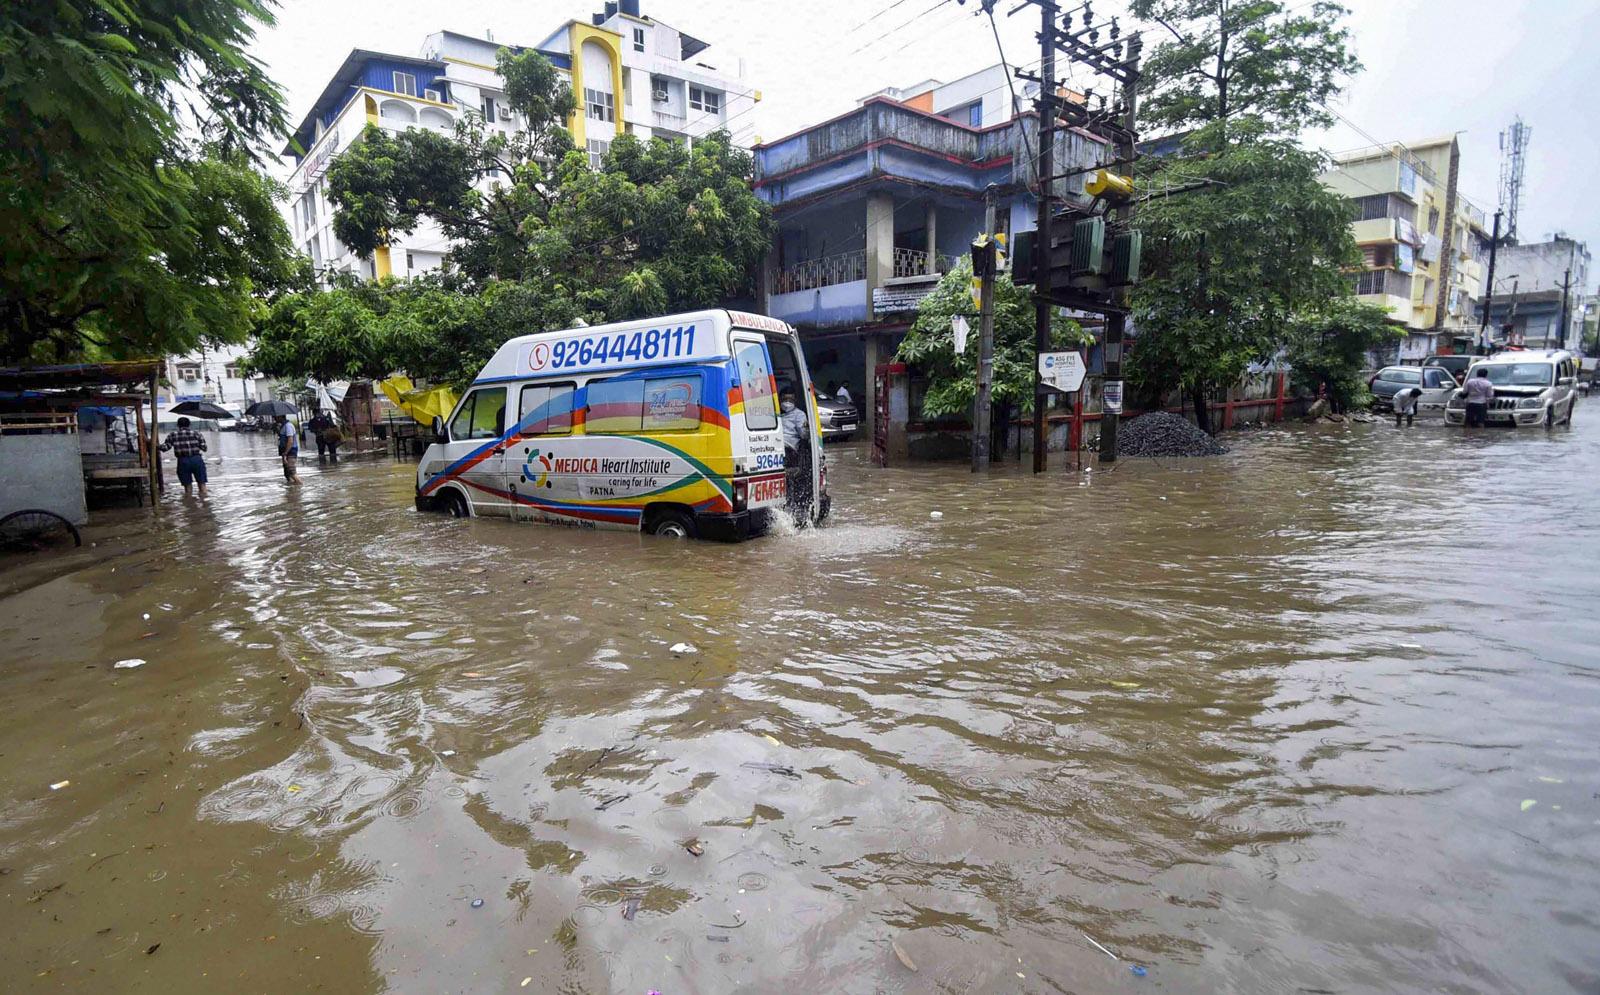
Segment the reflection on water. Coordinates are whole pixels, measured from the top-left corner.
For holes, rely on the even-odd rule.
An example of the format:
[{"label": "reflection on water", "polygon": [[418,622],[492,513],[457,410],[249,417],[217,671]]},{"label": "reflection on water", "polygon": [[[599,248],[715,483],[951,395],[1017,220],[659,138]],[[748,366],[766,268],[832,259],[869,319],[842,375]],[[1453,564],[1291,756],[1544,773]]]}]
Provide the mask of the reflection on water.
[{"label": "reflection on water", "polygon": [[[1576,431],[1478,434],[1371,426],[1269,430],[1236,439],[1232,456],[1031,477],[1008,464],[978,479],[958,465],[872,470],[859,449],[832,450],[836,521],[825,529],[730,547],[416,515],[407,467],[385,461],[343,463],[286,490],[266,438],[223,436],[208,502],[169,496],[155,522],[136,510],[103,514],[94,531],[118,555],[0,602],[7,723],[0,731],[0,970],[8,992],[96,986],[119,990],[513,991],[644,992],[1104,991],[1136,984],[1174,991],[1594,991],[1600,988],[1600,827],[1593,731],[1600,722],[1598,436],[1581,410]],[[146,667],[113,672],[111,662],[136,654]]]}]

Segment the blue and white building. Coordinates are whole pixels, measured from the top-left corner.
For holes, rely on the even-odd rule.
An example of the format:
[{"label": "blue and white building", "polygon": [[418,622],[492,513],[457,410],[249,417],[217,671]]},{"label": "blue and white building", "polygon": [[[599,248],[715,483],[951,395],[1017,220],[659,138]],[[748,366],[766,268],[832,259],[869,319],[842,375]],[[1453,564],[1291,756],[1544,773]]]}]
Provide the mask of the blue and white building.
[{"label": "blue and white building", "polygon": [[[1007,234],[1036,226],[1038,118],[1032,108],[1038,87],[998,65],[948,83],[930,79],[904,89],[891,88],[862,98],[854,110],[778,140],[755,146],[755,189],[774,209],[779,230],[762,273],[758,308],[799,328],[809,365],[818,382],[849,381],[858,400],[870,393],[874,367],[892,356],[915,316],[915,306],[967,250],[983,226],[985,189],[994,183],[999,197],[998,227]],[[1075,128],[1056,131],[1054,149],[1057,175],[1109,160],[1112,149],[1102,137]],[[1081,174],[1055,181],[1053,196],[1086,200]],[[1064,91],[1063,99],[1082,99]]]}]

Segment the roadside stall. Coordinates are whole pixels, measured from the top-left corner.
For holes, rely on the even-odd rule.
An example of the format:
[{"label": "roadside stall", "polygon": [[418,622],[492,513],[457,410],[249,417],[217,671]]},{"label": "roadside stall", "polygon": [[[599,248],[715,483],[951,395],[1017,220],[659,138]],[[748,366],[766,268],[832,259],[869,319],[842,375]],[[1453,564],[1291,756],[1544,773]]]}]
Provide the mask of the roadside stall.
[{"label": "roadside stall", "polygon": [[133,489],[142,504],[146,487],[153,498],[162,491],[155,401],[161,361],[143,360],[59,366],[0,368],[0,460],[7,470],[0,478],[0,518],[20,511],[44,511],[77,526],[88,520],[87,497],[90,488]]}]

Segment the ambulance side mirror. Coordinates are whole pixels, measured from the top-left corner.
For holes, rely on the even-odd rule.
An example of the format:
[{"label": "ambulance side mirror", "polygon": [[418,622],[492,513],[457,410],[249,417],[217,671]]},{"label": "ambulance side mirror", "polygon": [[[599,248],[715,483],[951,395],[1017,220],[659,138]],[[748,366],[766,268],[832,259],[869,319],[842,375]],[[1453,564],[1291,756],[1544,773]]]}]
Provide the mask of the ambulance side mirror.
[{"label": "ambulance side mirror", "polygon": [[442,417],[436,416],[432,420],[431,426],[434,436],[441,442],[445,441],[445,424]]}]

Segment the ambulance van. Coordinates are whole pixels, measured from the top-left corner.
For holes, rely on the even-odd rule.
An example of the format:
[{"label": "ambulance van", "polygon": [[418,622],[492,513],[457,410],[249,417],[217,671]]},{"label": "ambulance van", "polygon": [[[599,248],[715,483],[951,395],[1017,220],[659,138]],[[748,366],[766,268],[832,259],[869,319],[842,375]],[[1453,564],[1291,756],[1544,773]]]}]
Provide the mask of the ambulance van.
[{"label": "ambulance van", "polygon": [[[815,400],[799,341],[790,325],[766,316],[719,309],[522,336],[506,342],[481,371],[447,419],[435,419],[436,442],[427,449],[417,470],[416,501],[418,509],[590,528],[634,530],[661,535],[737,540],[761,534],[775,515],[789,513],[802,527],[825,519],[829,505]],[[779,398],[792,393],[809,429],[786,460]]]}]

